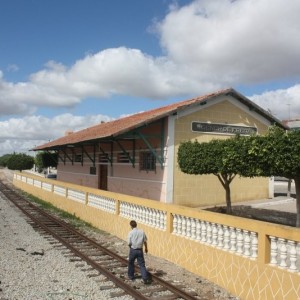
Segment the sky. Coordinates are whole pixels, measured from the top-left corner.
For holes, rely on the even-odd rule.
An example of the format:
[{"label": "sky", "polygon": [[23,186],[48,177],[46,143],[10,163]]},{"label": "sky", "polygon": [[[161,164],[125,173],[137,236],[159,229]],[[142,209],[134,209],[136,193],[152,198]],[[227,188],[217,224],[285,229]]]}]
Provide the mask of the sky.
[{"label": "sky", "polygon": [[0,0],[0,156],[15,152],[33,154],[30,150],[36,146],[63,136],[68,130],[76,131],[104,121],[108,121],[139,112],[231,87],[273,114],[279,120],[300,119],[300,0],[104,0]]}]

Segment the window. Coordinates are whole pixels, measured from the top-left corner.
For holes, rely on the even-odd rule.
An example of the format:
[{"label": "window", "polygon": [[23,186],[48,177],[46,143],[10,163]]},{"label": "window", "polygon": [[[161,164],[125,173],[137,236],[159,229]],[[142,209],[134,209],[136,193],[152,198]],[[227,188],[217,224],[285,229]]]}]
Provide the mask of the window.
[{"label": "window", "polygon": [[105,153],[101,154],[100,154],[99,158],[99,162],[103,163],[107,163],[108,161],[108,154],[107,153],[103,154]]},{"label": "window", "polygon": [[153,153],[149,151],[145,151],[140,153],[140,170],[151,171],[155,171],[156,169],[156,158]]},{"label": "window", "polygon": [[76,154],[75,157],[75,162],[82,162],[82,155],[80,154]]},{"label": "window", "polygon": [[129,163],[130,161],[128,156],[127,153],[125,153],[121,152],[123,153],[118,153],[117,156],[117,161],[120,163]]},{"label": "window", "polygon": [[96,175],[96,167],[92,166],[94,167],[90,167],[90,174],[92,175]]}]

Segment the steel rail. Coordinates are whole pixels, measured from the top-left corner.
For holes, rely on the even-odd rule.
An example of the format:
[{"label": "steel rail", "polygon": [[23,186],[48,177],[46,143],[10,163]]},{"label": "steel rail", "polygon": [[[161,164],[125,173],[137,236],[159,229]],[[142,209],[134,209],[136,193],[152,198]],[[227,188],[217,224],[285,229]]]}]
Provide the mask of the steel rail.
[{"label": "steel rail", "polygon": [[[53,229],[40,220],[27,210],[24,206],[19,204],[18,201],[25,203],[35,212],[37,212],[44,217],[58,225],[62,228],[75,235],[81,240],[88,243],[93,247],[113,258],[122,264],[126,266],[128,261],[124,258],[104,247],[100,244],[86,236],[64,221],[55,217],[44,210],[38,207],[1,182],[0,183],[0,191],[12,202],[27,216],[35,223],[46,232],[50,234],[62,244],[64,245],[75,254],[100,273],[110,279],[113,283],[124,291],[129,295],[133,296],[136,299],[145,300],[152,299],[145,296],[139,292],[133,287],[127,284],[102,266],[75,247]],[[196,298],[188,293],[167,282],[155,275],[151,273],[152,280],[165,288],[174,294],[174,297],[179,297],[188,300],[195,300]]]}]

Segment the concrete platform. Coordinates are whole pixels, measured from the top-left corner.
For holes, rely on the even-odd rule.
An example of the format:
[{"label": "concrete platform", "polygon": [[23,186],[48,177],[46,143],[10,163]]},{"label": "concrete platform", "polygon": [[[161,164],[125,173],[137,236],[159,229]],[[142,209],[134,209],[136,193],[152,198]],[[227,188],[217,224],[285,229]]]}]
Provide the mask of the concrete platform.
[{"label": "concrete platform", "polygon": [[296,203],[295,186],[293,182],[291,184],[291,188],[289,192],[288,185],[288,180],[274,180],[274,197],[272,198],[255,200],[251,201],[235,203],[232,205],[248,205],[255,208],[261,208],[273,210],[283,211],[287,212],[296,213]]},{"label": "concrete platform", "polygon": [[270,199],[263,199],[244,202],[234,203],[233,206],[238,205],[248,205],[254,208],[261,208],[266,209],[275,210],[293,213],[296,213],[296,199],[291,197],[282,196],[278,196]]}]

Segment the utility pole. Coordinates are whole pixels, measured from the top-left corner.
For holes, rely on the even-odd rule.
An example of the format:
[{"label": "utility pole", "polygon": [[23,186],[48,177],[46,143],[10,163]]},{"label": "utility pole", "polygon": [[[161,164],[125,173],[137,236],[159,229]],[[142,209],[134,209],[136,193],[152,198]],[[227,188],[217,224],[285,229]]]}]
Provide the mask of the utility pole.
[{"label": "utility pole", "polygon": [[[288,186],[287,197],[290,197],[291,195],[291,185],[292,181],[289,177],[288,182]],[[288,103],[287,106],[288,104],[288,121],[292,120],[291,119],[290,112],[290,105],[292,104]]]}]

